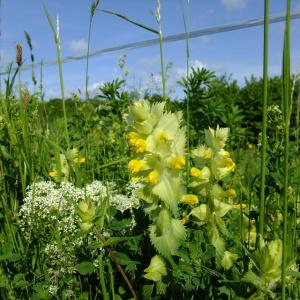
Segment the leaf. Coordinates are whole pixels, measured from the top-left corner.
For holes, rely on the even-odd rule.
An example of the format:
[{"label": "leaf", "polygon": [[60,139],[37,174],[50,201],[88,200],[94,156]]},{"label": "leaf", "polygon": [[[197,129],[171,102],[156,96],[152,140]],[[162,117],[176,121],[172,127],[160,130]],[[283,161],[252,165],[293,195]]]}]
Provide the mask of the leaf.
[{"label": "leaf", "polygon": [[114,219],[110,224],[109,228],[115,231],[119,231],[125,229],[129,227],[131,223],[131,220],[129,219],[118,220]]},{"label": "leaf", "polygon": [[153,293],[154,284],[150,285],[144,285],[142,288],[142,294],[143,300],[144,298],[146,300],[151,299],[152,291]]},{"label": "leaf", "polygon": [[171,255],[175,255],[177,250],[184,240],[186,236],[185,230],[184,226],[180,222],[180,221],[175,219],[171,219],[170,224],[169,222],[168,227],[163,229],[163,232],[160,231],[157,225],[150,225],[149,229],[150,233],[150,238],[151,242],[156,249],[162,256],[166,257],[170,257]]},{"label": "leaf", "polygon": [[117,263],[121,265],[126,265],[130,263],[131,261],[131,259],[124,253],[116,251],[113,252],[117,260]]},{"label": "leaf", "polygon": [[127,17],[123,15],[112,11],[100,9],[99,11],[116,16],[120,18],[137,26],[151,32],[156,34],[159,35],[159,31],[157,30],[142,24],[132,20]]},{"label": "leaf", "polygon": [[23,273],[19,273],[15,275],[13,279],[13,283],[15,287],[20,287],[18,288],[26,287],[30,285],[31,285],[31,283],[25,280],[24,281],[25,275]]},{"label": "leaf", "polygon": [[85,261],[83,262],[82,262],[76,265],[75,268],[81,275],[87,275],[93,273],[93,272],[95,268],[95,267],[92,262]]},{"label": "leaf", "polygon": [[156,185],[154,187],[152,191],[157,196],[161,199],[172,212],[175,216],[177,213],[178,208],[177,205],[177,200],[179,196],[178,196],[180,192],[180,178],[178,177],[174,177],[170,174],[167,172],[165,172],[160,175],[160,182]]}]

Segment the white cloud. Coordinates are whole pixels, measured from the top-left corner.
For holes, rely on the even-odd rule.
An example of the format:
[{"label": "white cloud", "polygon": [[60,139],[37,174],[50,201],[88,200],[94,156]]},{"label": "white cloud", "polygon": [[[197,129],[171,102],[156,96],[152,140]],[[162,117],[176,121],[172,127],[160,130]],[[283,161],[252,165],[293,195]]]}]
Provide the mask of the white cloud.
[{"label": "white cloud", "polygon": [[227,9],[230,10],[241,9],[245,8],[247,0],[221,0],[222,5]]},{"label": "white cloud", "polygon": [[143,58],[138,61],[138,65],[143,68],[151,68],[155,66],[159,66],[160,64],[160,57],[161,56],[157,55],[149,58]]},{"label": "white cloud", "polygon": [[80,39],[78,40],[71,40],[68,42],[68,46],[71,51],[78,55],[85,54],[86,54],[88,46],[88,44],[84,39]]},{"label": "white cloud", "polygon": [[[135,76],[139,78],[139,86],[138,91],[142,96],[146,91],[163,93],[162,92],[161,74],[151,74],[150,77],[148,72],[143,71],[135,72]],[[177,82],[187,75],[186,67],[181,67],[175,68],[171,67],[168,71],[166,75],[167,75],[167,79],[166,83],[167,93],[169,93],[177,90],[179,86]],[[207,65],[199,60],[192,60],[190,63],[190,68],[200,68],[204,67],[207,68]]]}]

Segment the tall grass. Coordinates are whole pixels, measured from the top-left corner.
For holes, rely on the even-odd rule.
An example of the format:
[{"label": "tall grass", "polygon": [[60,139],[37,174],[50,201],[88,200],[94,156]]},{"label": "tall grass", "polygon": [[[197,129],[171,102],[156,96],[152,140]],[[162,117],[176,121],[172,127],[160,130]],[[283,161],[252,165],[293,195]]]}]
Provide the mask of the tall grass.
[{"label": "tall grass", "polygon": [[267,156],[266,152],[267,144],[267,110],[268,88],[268,37],[269,15],[269,0],[265,0],[264,15],[264,43],[263,66],[263,96],[262,129],[262,138],[261,161],[261,178],[260,195],[259,218],[259,233],[262,238],[264,234],[265,204],[265,192],[266,170],[266,160]]},{"label": "tall grass", "polygon": [[88,35],[87,49],[86,62],[86,71],[85,90],[85,100],[88,100],[89,98],[88,86],[89,82],[89,62],[90,46],[91,34],[93,18],[94,18],[95,12],[99,4],[100,0],[92,1],[92,2],[90,10],[89,24]]},{"label": "tall grass", "polygon": [[68,149],[70,149],[70,141],[68,129],[68,124],[66,111],[65,98],[64,81],[62,67],[62,59],[61,46],[59,22],[59,18],[57,17],[56,29],[55,27],[45,4],[43,4],[44,11],[48,21],[51,30],[53,34],[54,40],[56,46],[57,62],[59,70],[60,87],[61,93],[62,104],[64,120],[65,132],[64,131],[65,137],[65,138]]},{"label": "tall grass", "polygon": [[291,0],[286,0],[286,24],[284,37],[283,60],[283,72],[282,76],[283,84],[283,97],[284,119],[285,132],[284,135],[284,183],[283,206],[283,235],[282,242],[283,240],[282,259],[282,283],[281,296],[283,300],[286,299],[286,274],[288,251],[292,249],[288,247],[288,239],[287,235],[288,221],[288,197],[289,175],[289,142],[290,120],[290,105],[291,101],[290,78],[290,22]]}]

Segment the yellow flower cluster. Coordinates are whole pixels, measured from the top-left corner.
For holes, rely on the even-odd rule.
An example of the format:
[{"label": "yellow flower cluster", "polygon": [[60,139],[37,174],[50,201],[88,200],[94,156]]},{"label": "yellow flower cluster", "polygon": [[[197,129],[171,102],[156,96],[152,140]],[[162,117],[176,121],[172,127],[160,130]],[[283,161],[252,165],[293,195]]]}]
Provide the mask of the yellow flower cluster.
[{"label": "yellow flower cluster", "polygon": [[[182,122],[182,115],[179,113],[171,113],[166,111],[165,106],[163,102],[150,105],[149,101],[141,100],[134,103],[130,108],[128,121],[129,125],[128,144],[135,153],[135,157],[128,162],[128,167],[132,174],[135,181],[139,181],[143,186],[140,194],[142,199],[148,203],[147,212],[154,223],[149,226],[150,239],[159,254],[165,257],[168,257],[175,254],[185,237],[185,230],[184,223],[176,218],[178,211],[178,203],[182,203],[193,205],[198,203],[198,196],[191,194],[185,195],[181,177],[186,164],[185,153],[185,129],[180,126]],[[160,281],[162,277],[167,274],[164,259],[160,256],[156,255],[152,259],[144,277],[153,281]]]},{"label": "yellow flower cluster", "polygon": [[223,268],[228,269],[232,266],[234,261],[238,258],[236,254],[225,251],[225,241],[220,233],[226,229],[224,221],[222,219],[230,210],[246,208],[245,204],[234,204],[233,202],[237,195],[235,189],[229,188],[226,192],[221,186],[220,181],[230,174],[235,171],[236,166],[230,155],[230,153],[224,149],[228,136],[229,128],[219,128],[219,126],[215,129],[210,128],[205,131],[206,145],[201,145],[191,153],[195,165],[190,170],[191,181],[189,186],[195,191],[195,197],[200,196],[206,200],[206,203],[202,203],[191,210],[189,216],[193,217],[200,226],[206,224],[207,226],[209,240],[215,246],[218,257],[218,262]]},{"label": "yellow flower cluster", "polygon": [[[185,153],[185,130],[179,126],[182,121],[181,114],[170,113],[165,111],[165,103],[157,103],[150,105],[149,101],[139,100],[130,107],[129,122],[128,144],[135,153],[135,158],[129,161],[128,166],[135,180],[139,181],[149,188],[151,188],[151,193],[158,197],[175,215],[176,213],[178,204],[180,200],[180,196],[181,174],[186,164]],[[148,202],[153,200],[146,199]]]}]

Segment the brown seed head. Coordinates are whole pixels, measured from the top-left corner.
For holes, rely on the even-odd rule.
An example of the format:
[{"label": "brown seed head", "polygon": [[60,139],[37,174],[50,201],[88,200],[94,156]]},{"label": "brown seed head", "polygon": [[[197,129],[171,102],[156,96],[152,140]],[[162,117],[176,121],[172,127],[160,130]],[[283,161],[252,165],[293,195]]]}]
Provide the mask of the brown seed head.
[{"label": "brown seed head", "polygon": [[22,104],[23,102],[24,106],[27,106],[30,100],[30,96],[31,98],[29,90],[27,88],[23,88],[25,89],[22,89]]},{"label": "brown seed head", "polygon": [[21,44],[17,44],[16,47],[16,62],[19,67],[22,65],[22,46]]}]

